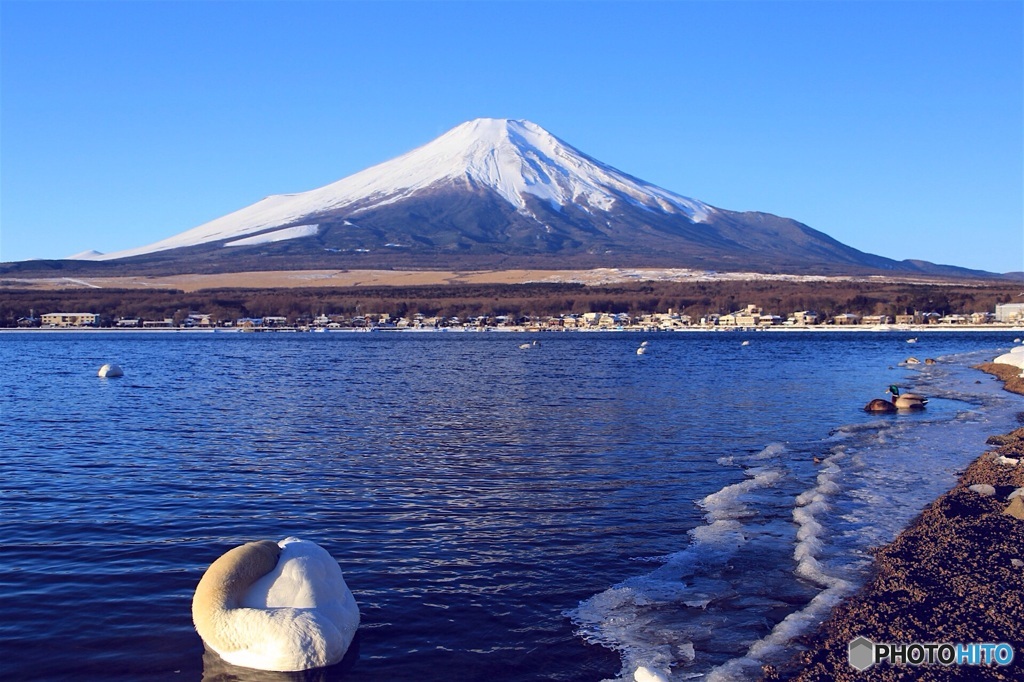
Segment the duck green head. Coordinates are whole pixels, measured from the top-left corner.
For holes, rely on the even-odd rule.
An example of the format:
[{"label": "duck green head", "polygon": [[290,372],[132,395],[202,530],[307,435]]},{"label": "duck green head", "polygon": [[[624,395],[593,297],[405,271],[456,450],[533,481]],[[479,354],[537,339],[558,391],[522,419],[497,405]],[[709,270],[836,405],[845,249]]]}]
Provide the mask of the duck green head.
[{"label": "duck green head", "polygon": [[890,385],[888,391],[890,393],[895,397],[898,397],[900,393],[900,390],[898,386],[894,385]]}]

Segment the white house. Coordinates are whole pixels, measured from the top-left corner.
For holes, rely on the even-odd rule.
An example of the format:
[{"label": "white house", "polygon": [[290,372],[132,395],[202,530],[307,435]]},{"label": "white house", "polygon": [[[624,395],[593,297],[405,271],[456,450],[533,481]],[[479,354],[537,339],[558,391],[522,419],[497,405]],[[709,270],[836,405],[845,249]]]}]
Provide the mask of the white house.
[{"label": "white house", "polygon": [[1024,303],[1009,303],[1007,304],[997,304],[995,307],[995,318],[997,322],[1012,323],[1019,323],[1024,322]]}]

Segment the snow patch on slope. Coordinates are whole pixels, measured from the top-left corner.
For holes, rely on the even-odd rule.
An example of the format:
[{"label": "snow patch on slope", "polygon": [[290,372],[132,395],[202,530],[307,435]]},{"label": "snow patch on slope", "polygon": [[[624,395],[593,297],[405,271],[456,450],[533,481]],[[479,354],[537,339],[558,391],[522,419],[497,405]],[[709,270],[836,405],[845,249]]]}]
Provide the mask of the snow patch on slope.
[{"label": "snow patch on slope", "polygon": [[95,250],[87,250],[64,258],[64,260],[100,260],[104,254]]},{"label": "snow patch on slope", "polygon": [[232,241],[224,244],[225,247],[240,246],[247,246],[284,241],[301,237],[316,235],[319,229],[319,225],[304,225],[289,227],[244,238]]}]

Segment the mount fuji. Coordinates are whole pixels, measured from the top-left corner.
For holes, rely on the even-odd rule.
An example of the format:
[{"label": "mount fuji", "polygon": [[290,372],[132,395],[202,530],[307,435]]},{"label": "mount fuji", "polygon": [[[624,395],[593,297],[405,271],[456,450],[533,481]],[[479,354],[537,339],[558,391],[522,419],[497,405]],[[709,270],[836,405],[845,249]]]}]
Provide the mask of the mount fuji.
[{"label": "mount fuji", "polygon": [[270,196],[250,206],[153,244],[108,254],[79,254],[79,259],[129,267],[138,272],[218,272],[263,269],[346,268],[512,268],[669,267],[809,274],[856,274],[900,271],[934,274],[969,271],[915,261],[897,261],[861,252],[799,222],[765,213],[729,211],[668,191],[601,163],[529,121],[501,119],[477,119],[459,125],[424,146],[320,188],[301,193]]}]

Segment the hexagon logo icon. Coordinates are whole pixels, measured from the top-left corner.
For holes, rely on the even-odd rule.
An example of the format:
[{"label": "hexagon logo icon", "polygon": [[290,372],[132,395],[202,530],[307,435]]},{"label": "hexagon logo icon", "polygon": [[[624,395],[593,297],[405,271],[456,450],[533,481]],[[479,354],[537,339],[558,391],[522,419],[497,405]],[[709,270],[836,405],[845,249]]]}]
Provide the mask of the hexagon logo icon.
[{"label": "hexagon logo icon", "polygon": [[858,636],[848,644],[848,660],[850,665],[858,671],[863,671],[870,667],[875,663],[874,656],[874,643],[862,636]]}]

